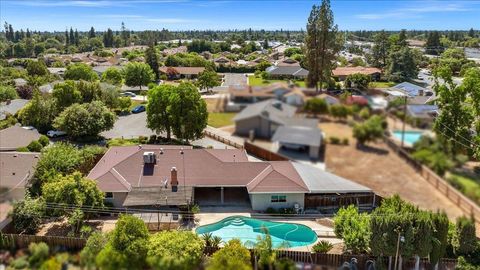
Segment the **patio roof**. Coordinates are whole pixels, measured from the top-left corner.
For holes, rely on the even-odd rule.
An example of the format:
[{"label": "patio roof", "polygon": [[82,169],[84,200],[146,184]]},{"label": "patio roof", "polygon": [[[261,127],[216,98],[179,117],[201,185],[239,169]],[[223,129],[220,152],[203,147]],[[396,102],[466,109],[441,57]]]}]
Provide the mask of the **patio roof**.
[{"label": "patio roof", "polygon": [[166,188],[164,186],[160,187],[136,187],[131,190],[128,194],[123,204],[124,207],[139,206],[144,206],[148,205],[155,206],[178,206],[187,205],[192,202],[193,192],[193,187],[189,186],[184,187],[179,184],[177,191],[173,192],[170,186]]}]

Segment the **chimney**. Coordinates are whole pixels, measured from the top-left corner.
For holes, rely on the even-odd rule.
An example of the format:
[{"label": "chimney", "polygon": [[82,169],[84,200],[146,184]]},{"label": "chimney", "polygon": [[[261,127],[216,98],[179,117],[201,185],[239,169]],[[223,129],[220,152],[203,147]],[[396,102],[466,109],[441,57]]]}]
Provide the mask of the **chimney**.
[{"label": "chimney", "polygon": [[176,192],[178,188],[178,186],[177,171],[176,167],[172,167],[171,172],[171,182],[170,184],[172,188],[172,192]]},{"label": "chimney", "polygon": [[418,95],[420,96],[424,96],[424,90],[423,89],[419,89],[418,91]]}]

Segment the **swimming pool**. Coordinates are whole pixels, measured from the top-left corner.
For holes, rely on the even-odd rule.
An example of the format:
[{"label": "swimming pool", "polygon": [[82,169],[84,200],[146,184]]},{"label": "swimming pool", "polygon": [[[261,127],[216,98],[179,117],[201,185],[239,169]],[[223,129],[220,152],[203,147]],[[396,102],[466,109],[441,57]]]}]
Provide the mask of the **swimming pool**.
[{"label": "swimming pool", "polygon": [[[404,142],[409,144],[412,145],[419,140],[422,135],[423,137],[424,132],[422,131],[405,131]],[[396,130],[397,131],[393,131],[393,133],[394,137],[400,141],[402,140],[402,131]]]},{"label": "swimming pool", "polygon": [[245,246],[251,246],[255,244],[259,236],[263,237],[265,235],[262,229],[267,228],[272,240],[273,247],[295,247],[308,245],[314,243],[317,239],[316,233],[308,227],[304,225],[292,223],[287,223],[259,220],[242,216],[231,216],[218,222],[198,227],[195,232],[198,234],[210,233],[214,236],[219,236],[226,242],[234,238],[240,239]]}]

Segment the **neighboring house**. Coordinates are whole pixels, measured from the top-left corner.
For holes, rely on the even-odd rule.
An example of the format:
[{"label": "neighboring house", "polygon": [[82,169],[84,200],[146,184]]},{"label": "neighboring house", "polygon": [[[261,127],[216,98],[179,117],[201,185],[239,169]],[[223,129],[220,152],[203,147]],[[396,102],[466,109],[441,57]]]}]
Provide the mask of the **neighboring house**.
[{"label": "neighboring house", "polygon": [[215,64],[216,65],[233,65],[235,62],[223,56],[222,56],[220,57],[219,57],[213,60],[213,61]]},{"label": "neighboring house", "polygon": [[31,142],[40,138],[40,135],[36,129],[27,129],[16,125],[5,129],[0,130],[0,151],[14,151],[21,147],[26,147]]},{"label": "neighboring house", "polygon": [[32,178],[35,171],[35,167],[39,159],[40,153],[26,152],[0,152],[0,201],[19,200],[23,199],[25,194],[25,189],[30,179]]},{"label": "neighboring house", "polygon": [[0,120],[4,120],[5,119],[7,115],[14,115],[26,105],[29,101],[30,100],[22,99],[15,99],[10,101],[2,102],[0,104]]},{"label": "neighboring house", "polygon": [[[204,67],[170,67],[171,68],[175,70],[177,74],[173,79],[179,79],[183,78],[190,79],[195,78],[197,77],[199,73],[203,72],[205,69]],[[167,75],[169,67],[167,67],[163,66],[159,68],[160,73]]]},{"label": "neighboring house", "polygon": [[[106,193],[106,200],[118,207],[151,207],[167,209],[173,209],[195,203],[201,206],[230,206],[250,208],[256,211],[264,211],[268,208],[276,208],[293,207],[299,210],[308,209],[321,210],[325,207],[335,206],[337,208],[351,203],[371,209],[375,202],[375,194],[368,188],[316,168],[289,161],[261,162],[249,162],[245,150],[235,149],[195,149],[188,147],[161,145],[144,145],[140,146],[127,146],[111,147],[86,177],[96,181],[99,189]],[[339,198],[350,198],[344,200]]]},{"label": "neighboring house", "polygon": [[[394,95],[399,92],[410,97],[421,96],[432,96],[433,92],[423,87],[407,82],[404,82],[399,84],[398,84],[386,90],[386,93],[389,94]],[[396,94],[396,96],[401,96],[398,94]]]},{"label": "neighboring house", "polygon": [[297,66],[270,66],[265,70],[269,75],[271,78],[280,79],[289,78],[298,79],[302,79],[306,78],[308,74],[308,70],[301,68],[303,67]]},{"label": "neighboring house", "polygon": [[345,104],[350,105],[367,106],[371,103],[370,102],[366,97],[357,95],[351,95],[353,96],[348,96],[345,101]]},{"label": "neighboring house", "polygon": [[251,132],[253,132],[255,137],[268,138],[272,137],[278,127],[284,125],[287,120],[294,117],[297,108],[274,99],[271,99],[259,102],[250,105],[245,108],[233,118],[235,125],[235,133],[244,136],[251,136]]},{"label": "neighboring house", "polygon": [[320,148],[322,144],[322,134],[321,130],[317,127],[307,126],[281,126],[277,128],[277,129],[271,140],[273,142],[277,143],[279,148],[291,149],[296,150],[308,150],[310,158],[314,159],[318,159],[320,152]]},{"label": "neighboring house", "polygon": [[111,67],[119,69],[123,68],[121,66],[105,65],[98,65],[96,66],[95,66],[91,69],[96,72],[99,77],[101,77],[104,72],[109,68]]},{"label": "neighboring house", "polygon": [[178,46],[180,47],[172,48],[168,48],[163,50],[162,53],[165,55],[174,55],[180,53],[186,53],[188,50],[189,49],[185,46]]},{"label": "neighboring house", "polygon": [[304,92],[299,88],[292,88],[292,90],[282,96],[281,100],[287,104],[298,107],[303,107],[304,103],[305,105],[306,96]]},{"label": "neighboring house", "polygon": [[408,98],[407,101],[408,104],[417,105],[430,104],[434,102],[435,98],[435,96],[433,95],[431,96],[416,96]]},{"label": "neighboring house", "polygon": [[419,105],[409,104],[411,105],[407,105],[407,115],[410,117],[415,119],[417,125],[424,127],[426,127],[430,126],[438,115],[439,114],[438,110],[439,110],[437,105],[431,105],[417,104]]},{"label": "neighboring house", "polygon": [[372,110],[377,111],[381,111],[386,110],[386,109],[388,106],[388,102],[384,97],[380,96],[371,96],[369,97],[368,98],[369,102],[369,106]]},{"label": "neighboring house", "polygon": [[121,92],[132,92],[147,91],[149,89],[148,86],[134,86],[122,85],[120,89]]},{"label": "neighboring house", "polygon": [[59,83],[62,83],[63,81],[58,80],[53,82],[45,84],[39,87],[39,91],[43,93],[52,93],[55,85]]},{"label": "neighboring house", "polygon": [[379,80],[381,75],[381,70],[377,68],[371,67],[364,67],[359,66],[355,67],[338,67],[331,72],[333,72],[333,76],[338,78],[341,81],[345,80],[347,76],[354,74],[361,73],[359,74],[369,75],[373,81]]},{"label": "neighboring house", "polygon": [[285,59],[277,61],[275,64],[277,66],[287,66],[294,67],[292,66],[299,67],[300,67],[300,63],[297,61],[293,59],[289,58],[285,58]]}]

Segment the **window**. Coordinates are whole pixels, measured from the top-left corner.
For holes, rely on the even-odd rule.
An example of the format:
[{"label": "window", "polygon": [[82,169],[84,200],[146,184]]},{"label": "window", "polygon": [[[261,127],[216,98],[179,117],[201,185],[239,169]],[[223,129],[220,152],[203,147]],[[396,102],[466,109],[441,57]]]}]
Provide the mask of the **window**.
[{"label": "window", "polygon": [[111,192],[106,192],[105,194],[105,198],[109,199],[107,198],[113,198],[113,193]]},{"label": "window", "polygon": [[277,202],[286,202],[286,195],[272,195],[271,197],[271,201],[272,203]]}]

